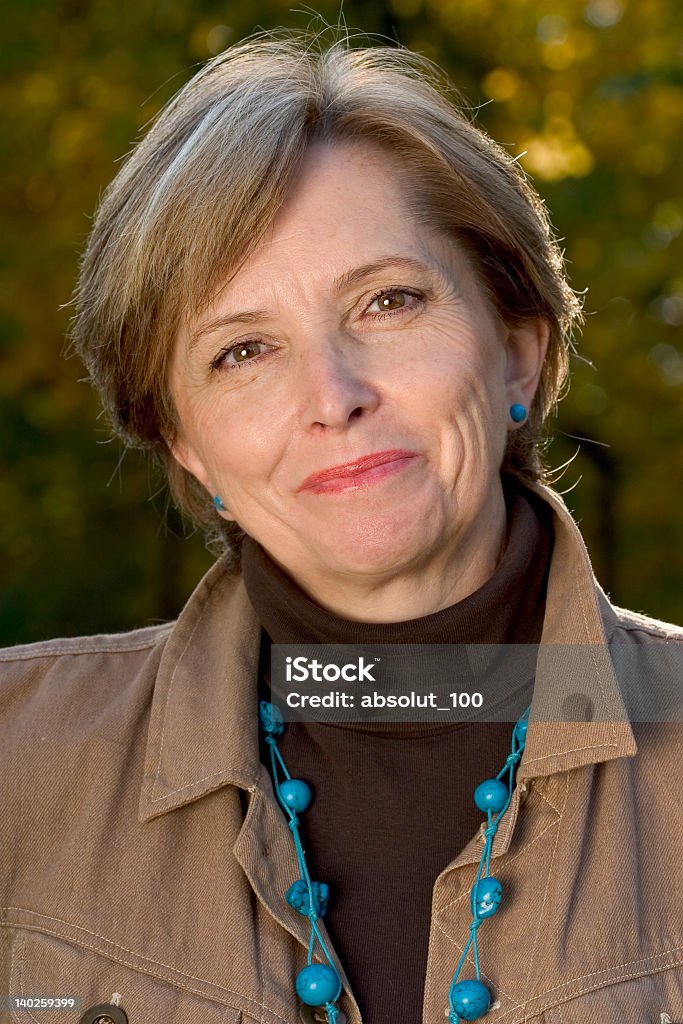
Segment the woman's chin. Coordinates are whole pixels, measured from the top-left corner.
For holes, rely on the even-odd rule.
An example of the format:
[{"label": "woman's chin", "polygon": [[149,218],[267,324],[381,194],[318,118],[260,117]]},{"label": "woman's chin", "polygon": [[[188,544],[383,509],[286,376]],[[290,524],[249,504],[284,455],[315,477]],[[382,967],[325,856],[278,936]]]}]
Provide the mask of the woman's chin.
[{"label": "woman's chin", "polygon": [[439,531],[435,529],[435,516],[429,524],[418,517],[397,521],[391,514],[338,523],[319,537],[309,536],[308,549],[325,575],[337,573],[347,578],[375,576],[382,577],[414,570],[420,563],[429,561],[439,549]]}]

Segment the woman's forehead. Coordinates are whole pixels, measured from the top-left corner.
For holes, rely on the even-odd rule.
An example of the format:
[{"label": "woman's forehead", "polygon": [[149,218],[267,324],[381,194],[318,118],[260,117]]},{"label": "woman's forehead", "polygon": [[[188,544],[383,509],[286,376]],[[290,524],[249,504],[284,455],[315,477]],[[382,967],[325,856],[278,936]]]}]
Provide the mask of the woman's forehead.
[{"label": "woman's forehead", "polygon": [[318,144],[308,150],[283,202],[253,257],[264,259],[298,250],[305,254],[316,251],[330,255],[347,245],[354,249],[360,245],[384,251],[387,237],[395,238],[397,243],[410,241],[414,227],[395,163],[383,151],[363,143]]},{"label": "woman's forehead", "polygon": [[377,272],[396,270],[452,274],[455,265],[463,273],[468,260],[455,241],[421,226],[411,213],[396,164],[381,148],[363,143],[315,144],[306,155],[294,184],[262,240],[237,271],[226,276],[217,289],[213,304],[262,296],[303,287],[320,286],[333,293],[342,291]]}]

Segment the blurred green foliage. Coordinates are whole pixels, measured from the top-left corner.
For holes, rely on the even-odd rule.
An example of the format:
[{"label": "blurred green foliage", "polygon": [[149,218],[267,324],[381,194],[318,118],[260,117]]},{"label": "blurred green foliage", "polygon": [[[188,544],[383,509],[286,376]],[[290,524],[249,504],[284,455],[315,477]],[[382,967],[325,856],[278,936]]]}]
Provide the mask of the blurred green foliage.
[{"label": "blurred green foliage", "polygon": [[[588,321],[574,362],[573,387],[562,406],[549,459],[557,467],[579,451],[557,485],[575,510],[600,577],[616,602],[674,620],[683,621],[683,369],[682,170],[683,28],[678,0],[395,0],[389,5],[367,0],[343,4],[348,27],[385,35],[435,59],[449,71],[481,125],[522,161],[547,203],[566,250],[573,287],[587,290]],[[295,10],[281,0],[244,3],[226,0],[5,0],[3,7],[0,161],[3,244],[0,250],[0,430],[4,448],[0,492],[0,642],[9,643],[56,635],[124,629],[173,617],[212,558],[166,506],[163,487],[139,457],[111,441],[77,361],[63,358],[63,341],[79,257],[99,194],[150,118],[203,61],[258,27],[319,25],[310,8]],[[319,0],[315,10],[333,24],[340,18],[338,5]]]}]

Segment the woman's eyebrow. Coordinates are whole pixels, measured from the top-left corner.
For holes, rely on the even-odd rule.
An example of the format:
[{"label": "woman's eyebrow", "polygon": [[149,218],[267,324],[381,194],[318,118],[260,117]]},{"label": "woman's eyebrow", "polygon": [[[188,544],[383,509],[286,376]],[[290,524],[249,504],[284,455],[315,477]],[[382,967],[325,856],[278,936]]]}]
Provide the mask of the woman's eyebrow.
[{"label": "woman's eyebrow", "polygon": [[426,272],[432,275],[436,273],[443,274],[445,270],[435,263],[431,263],[409,256],[403,256],[389,255],[365,264],[344,273],[338,277],[334,283],[334,287],[337,292],[342,291],[350,285],[358,282],[381,271],[395,269],[399,270],[404,269],[416,271],[422,273]]},{"label": "woman's eyebrow", "polygon": [[[409,270],[420,273],[443,277],[447,275],[447,268],[436,262],[432,263],[408,256],[389,255],[344,272],[333,282],[333,290],[339,293],[373,275],[386,270]],[[272,318],[273,312],[264,308],[221,315],[199,326],[190,334],[188,347],[191,352],[202,338],[221,328],[237,323],[250,324],[261,322]]]},{"label": "woman's eyebrow", "polygon": [[192,352],[201,339],[219,329],[235,323],[243,323],[247,324],[261,322],[272,317],[272,312],[265,310],[254,310],[222,315],[202,324],[190,334],[188,345],[188,351]]}]

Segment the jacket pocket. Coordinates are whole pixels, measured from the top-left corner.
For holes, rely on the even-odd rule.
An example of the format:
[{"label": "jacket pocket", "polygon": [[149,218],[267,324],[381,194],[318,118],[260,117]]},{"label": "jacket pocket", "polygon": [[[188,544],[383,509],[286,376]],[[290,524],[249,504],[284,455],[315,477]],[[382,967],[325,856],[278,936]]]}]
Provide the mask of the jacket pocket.
[{"label": "jacket pocket", "polygon": [[[236,1001],[234,1006],[212,1001],[102,956],[38,931],[19,930],[12,943],[10,985],[10,995],[24,1001],[11,1010],[11,1019],[18,1024],[77,1024],[88,1007],[112,1002],[112,997],[117,993],[130,1024],[252,1024],[257,1019],[244,1014]],[[60,1007],[59,1011],[42,1009],[35,1005],[35,997],[74,998],[77,1002],[74,1008]]]},{"label": "jacket pocket", "polygon": [[588,1021],[598,1024],[683,1024],[683,967],[679,966],[648,975],[616,983],[576,996],[545,1011],[542,1017],[543,1024],[584,1024]]}]

